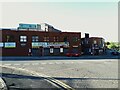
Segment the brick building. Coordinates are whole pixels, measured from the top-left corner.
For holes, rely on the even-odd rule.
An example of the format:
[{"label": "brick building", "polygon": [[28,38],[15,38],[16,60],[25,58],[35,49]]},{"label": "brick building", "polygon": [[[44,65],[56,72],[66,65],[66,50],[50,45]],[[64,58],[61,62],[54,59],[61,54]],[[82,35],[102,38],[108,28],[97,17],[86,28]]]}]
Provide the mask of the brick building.
[{"label": "brick building", "polygon": [[100,37],[89,37],[89,34],[85,34],[85,38],[81,38],[81,42],[82,52],[84,55],[101,55],[105,53],[105,42],[104,38]]},{"label": "brick building", "polygon": [[[36,26],[34,25],[24,24],[20,24],[18,28],[14,30],[12,29],[1,29],[0,32],[2,34],[0,38],[0,49],[2,56],[42,56],[59,55],[65,55],[67,53],[80,53],[81,55],[81,32],[61,32],[60,30],[56,29],[53,27],[47,24],[44,25],[43,29],[41,29],[41,26],[37,24]],[[40,27],[37,27],[38,26]]]}]

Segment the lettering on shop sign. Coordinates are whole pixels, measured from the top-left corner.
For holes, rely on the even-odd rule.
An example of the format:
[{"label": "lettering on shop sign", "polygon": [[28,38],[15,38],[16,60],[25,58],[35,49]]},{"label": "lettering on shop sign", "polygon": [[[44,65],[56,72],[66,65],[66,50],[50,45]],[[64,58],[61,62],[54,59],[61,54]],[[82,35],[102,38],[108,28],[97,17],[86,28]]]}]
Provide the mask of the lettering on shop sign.
[{"label": "lettering on shop sign", "polygon": [[0,42],[0,47],[3,47],[4,46],[2,42]]},{"label": "lettering on shop sign", "polygon": [[24,46],[26,46],[26,43],[21,43],[22,48]]},{"label": "lettering on shop sign", "polygon": [[16,47],[16,43],[14,42],[5,42],[5,46],[3,47],[8,48],[15,48]]},{"label": "lettering on shop sign", "polygon": [[69,47],[69,42],[65,43],[67,42],[32,42],[32,47],[40,47],[38,46],[47,47],[53,46],[56,47],[61,47],[59,46]]}]

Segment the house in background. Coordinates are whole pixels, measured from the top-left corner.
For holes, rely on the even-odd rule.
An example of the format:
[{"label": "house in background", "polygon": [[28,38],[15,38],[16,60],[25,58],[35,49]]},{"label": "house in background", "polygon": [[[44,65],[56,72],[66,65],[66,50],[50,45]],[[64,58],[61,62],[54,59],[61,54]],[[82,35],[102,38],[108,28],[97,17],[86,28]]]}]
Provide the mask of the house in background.
[{"label": "house in background", "polygon": [[105,41],[104,38],[100,37],[89,37],[89,35],[87,32],[85,35],[85,38],[81,38],[81,44],[82,50],[82,54],[87,55],[101,55],[105,53],[105,47],[106,49],[105,45]]}]

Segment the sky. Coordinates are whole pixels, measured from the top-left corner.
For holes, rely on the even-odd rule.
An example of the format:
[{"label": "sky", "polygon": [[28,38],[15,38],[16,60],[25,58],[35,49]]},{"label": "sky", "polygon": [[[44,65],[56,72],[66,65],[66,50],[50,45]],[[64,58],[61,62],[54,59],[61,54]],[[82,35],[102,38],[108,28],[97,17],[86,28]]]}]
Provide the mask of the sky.
[{"label": "sky", "polygon": [[54,26],[54,27],[63,31],[72,32],[81,32],[83,38],[85,33],[89,33],[90,35],[90,37],[102,37],[106,40],[104,41],[118,41],[118,2],[109,2],[110,0],[109,1],[105,0],[103,0],[107,2],[98,2],[94,2],[94,0],[91,2],[89,2],[85,0],[84,2],[82,1],[80,2],[76,1],[69,2],[71,1],[65,2],[54,2],[56,1],[50,2],[43,2],[33,1],[29,2],[25,0],[27,2],[16,2],[13,0],[13,2],[8,2],[5,0],[6,2],[1,2],[0,5],[0,12],[1,10],[0,17],[0,28],[14,28],[18,27],[19,23],[28,23],[32,24],[47,23]]}]

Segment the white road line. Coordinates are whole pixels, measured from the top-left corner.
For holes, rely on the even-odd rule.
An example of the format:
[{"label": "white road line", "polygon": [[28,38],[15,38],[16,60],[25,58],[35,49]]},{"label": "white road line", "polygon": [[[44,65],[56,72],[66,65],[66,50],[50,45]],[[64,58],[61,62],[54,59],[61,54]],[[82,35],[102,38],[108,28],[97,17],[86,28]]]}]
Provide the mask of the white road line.
[{"label": "white road line", "polygon": [[19,64],[13,64],[16,65],[21,65]]},{"label": "white road line", "polygon": [[53,63],[47,63],[50,64],[55,64]]},{"label": "white road line", "polygon": [[75,90],[73,88],[62,82],[58,80],[44,74],[43,74],[33,71],[21,68],[19,68],[8,66],[0,66],[0,67],[7,68],[15,70],[16,70],[20,71],[18,72],[23,71],[29,74],[30,74],[41,77],[46,77],[46,80],[48,80],[52,83],[58,84],[57,85],[58,87],[58,85],[66,89],[67,90]]},{"label": "white road line", "polygon": [[45,69],[42,67],[38,68],[41,69]]},{"label": "white road line", "polygon": [[73,64],[75,62],[70,62]]},{"label": "white road line", "polygon": [[56,64],[62,64],[60,62],[56,62]]},{"label": "white road line", "polygon": [[42,64],[47,64],[45,63],[39,63]]},{"label": "white road line", "polygon": [[38,63],[34,63],[31,65],[38,65]]},{"label": "white road line", "polygon": [[104,62],[102,63],[109,64],[113,64],[110,62]]},{"label": "white road line", "polygon": [[28,63],[24,63],[26,64],[22,64],[25,65],[31,65]]},{"label": "white road line", "polygon": [[3,64],[6,65],[12,65],[10,64]]},{"label": "white road line", "polygon": [[66,64],[70,64],[70,62],[65,62]]},{"label": "white road line", "polygon": [[84,63],[82,62],[77,62],[80,63]]}]

